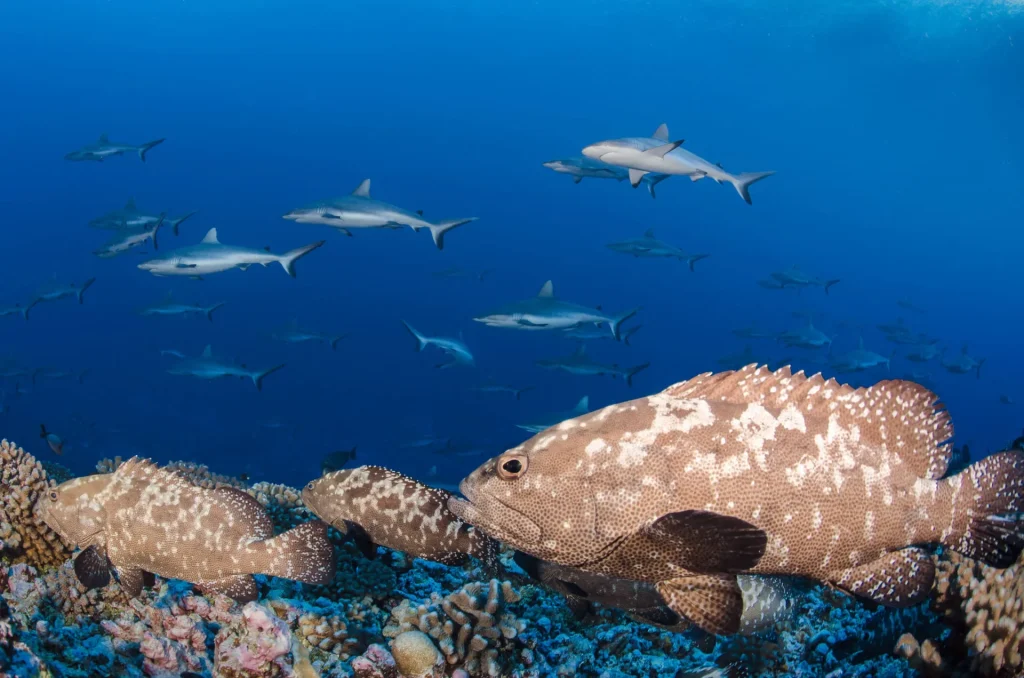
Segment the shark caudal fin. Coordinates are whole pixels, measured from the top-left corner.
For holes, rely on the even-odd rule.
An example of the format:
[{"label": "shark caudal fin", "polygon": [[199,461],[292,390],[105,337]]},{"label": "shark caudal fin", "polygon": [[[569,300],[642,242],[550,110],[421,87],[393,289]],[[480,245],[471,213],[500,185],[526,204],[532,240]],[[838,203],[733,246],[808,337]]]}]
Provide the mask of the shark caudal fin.
[{"label": "shark caudal fin", "polygon": [[470,218],[446,221],[435,224],[429,224],[427,227],[430,231],[434,243],[438,250],[443,250],[444,246],[444,237],[447,232],[457,227],[477,220],[478,216]]},{"label": "shark caudal fin", "polygon": [[330,338],[329,344],[332,350],[336,350],[337,345],[340,341],[348,336],[347,334],[342,334]]},{"label": "shark caudal fin", "polygon": [[86,290],[95,282],[95,277],[90,278],[83,283],[82,287],[77,290],[76,294],[79,305],[80,304],[84,303],[83,296]]},{"label": "shark caudal fin", "polygon": [[205,314],[208,320],[212,322],[213,320],[213,312],[224,306],[226,302],[221,302],[214,305],[205,309]]},{"label": "shark caudal fin", "polygon": [[631,338],[638,330],[642,328],[642,325],[636,325],[622,333],[622,339],[623,343],[627,346],[631,346]]},{"label": "shark caudal fin", "polygon": [[165,139],[161,138],[144,144],[138,148],[138,153],[140,158],[144,163],[146,160],[146,155],[149,150],[165,141]]},{"label": "shark caudal fin", "polygon": [[322,240],[306,246],[292,250],[281,255],[277,259],[289,276],[295,277],[295,262],[306,255],[324,245],[326,241]]},{"label": "shark caudal fin", "polygon": [[29,321],[29,313],[30,309],[34,307],[38,302],[38,300],[34,300],[22,308],[21,309],[21,313],[25,321]]},{"label": "shark caudal fin", "polygon": [[670,177],[672,175],[650,175],[646,175],[646,184],[650,195],[652,199],[656,199],[655,187],[659,183]]},{"label": "shark caudal fin", "polygon": [[252,380],[258,391],[262,391],[262,382],[265,377],[285,367],[285,364],[280,364],[260,372],[254,372],[250,374]]},{"label": "shark caudal fin", "polygon": [[523,393],[531,390],[535,387],[529,386],[523,388],[514,390],[515,400],[520,401]]},{"label": "shark caudal fin", "polygon": [[619,316],[610,319],[610,329],[613,336],[617,341],[621,341],[621,331],[620,333],[621,324],[635,315],[640,310],[639,307],[631,310]]},{"label": "shark caudal fin", "polygon": [[689,270],[694,273],[695,269],[694,266],[697,261],[707,258],[711,255],[708,254],[698,254],[686,258]]},{"label": "shark caudal fin", "polygon": [[198,211],[192,211],[177,219],[169,220],[172,225],[173,234],[176,236],[179,235],[179,228],[181,224],[186,220],[198,213]]},{"label": "shark caudal fin", "polygon": [[746,203],[753,204],[749,192],[749,187],[756,182],[774,174],[774,170],[769,172],[743,173],[731,177],[729,180]]},{"label": "shark caudal fin", "polygon": [[403,320],[402,323],[408,331],[417,341],[417,351],[423,351],[428,344],[428,339],[411,326],[410,324]]},{"label": "shark caudal fin", "polygon": [[154,250],[159,249],[158,245],[157,234],[162,225],[165,223],[166,213],[161,213],[159,218],[157,222],[154,226],[150,233],[150,235],[153,245]]},{"label": "shark caudal fin", "polygon": [[1016,451],[999,452],[969,466],[960,474],[939,482],[953,485],[952,494],[959,487],[964,487],[963,502],[955,504],[952,534],[945,537],[941,542],[952,550],[996,568],[1006,568],[1016,561],[1024,548],[1024,452]]},{"label": "shark caudal fin", "polygon": [[336,571],[336,561],[333,543],[328,539],[327,524],[318,520],[300,525],[276,537],[252,544],[247,549],[254,554],[260,565],[259,573],[303,582],[310,584],[327,584],[333,581]]},{"label": "shark caudal fin", "polygon": [[649,362],[627,369],[625,372],[625,380],[628,386],[632,387],[632,381],[633,377],[640,372],[646,369],[650,366]]},{"label": "shark caudal fin", "polygon": [[824,289],[827,296],[829,293],[829,289],[836,284],[840,282],[840,279],[834,279],[830,280],[826,280],[824,284]]}]

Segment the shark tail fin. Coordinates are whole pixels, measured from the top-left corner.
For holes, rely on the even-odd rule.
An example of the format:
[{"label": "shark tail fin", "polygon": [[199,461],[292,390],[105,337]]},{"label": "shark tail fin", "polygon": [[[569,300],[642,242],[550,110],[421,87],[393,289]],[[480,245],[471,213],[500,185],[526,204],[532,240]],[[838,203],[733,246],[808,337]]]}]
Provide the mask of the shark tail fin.
[{"label": "shark tail fin", "polygon": [[620,330],[622,323],[635,315],[640,310],[639,307],[631,310],[619,316],[612,318],[610,322],[610,327],[612,335],[617,341],[621,341],[621,334]]},{"label": "shark tail fin", "polygon": [[306,246],[295,249],[279,256],[278,260],[288,275],[292,277],[296,277],[295,268],[295,263],[301,258],[318,248],[324,245],[326,241],[322,240]]},{"label": "shark tail fin", "polygon": [[186,220],[198,213],[198,211],[192,211],[177,219],[170,220],[173,228],[173,233],[175,236],[179,235],[179,228],[181,224]]},{"label": "shark tail fin", "polygon": [[753,204],[749,192],[749,187],[756,182],[774,174],[774,170],[767,172],[741,173],[728,179],[733,185],[738,193],[744,201],[749,204]]},{"label": "shark tail fin", "polygon": [[346,334],[342,334],[330,338],[330,346],[332,350],[336,350],[338,343],[348,335]]},{"label": "shark tail fin", "polygon": [[79,304],[84,303],[83,296],[85,292],[95,281],[95,276],[85,281],[82,286],[78,289],[76,294]]},{"label": "shark tail fin", "polygon": [[285,364],[280,364],[258,373],[253,373],[250,375],[254,384],[259,392],[262,390],[262,383],[264,378],[273,373],[285,367]]},{"label": "shark tail fin", "polygon": [[521,400],[521,395],[525,392],[533,390],[534,387],[529,386],[519,389],[515,389],[515,398],[517,401]]},{"label": "shark tail fin", "polygon": [[141,161],[146,162],[146,155],[149,150],[165,141],[165,139],[161,138],[144,144],[138,148],[138,153]]},{"label": "shark tail fin", "polygon": [[153,244],[154,251],[155,250],[159,249],[157,237],[157,233],[164,223],[166,218],[166,213],[161,213],[158,220],[151,231],[151,237]]},{"label": "shark tail fin", "polygon": [[976,375],[978,379],[980,379],[981,371],[981,369],[987,358],[983,358],[979,360],[976,369]]},{"label": "shark tail fin", "polygon": [[213,320],[213,312],[224,306],[226,302],[221,302],[205,309],[205,314],[208,320],[212,322]]},{"label": "shark tail fin", "polygon": [[625,331],[622,335],[622,339],[623,343],[627,346],[631,346],[630,342],[633,335],[640,329],[641,329],[642,325],[637,325]]},{"label": "shark tail fin", "polygon": [[691,272],[694,272],[695,270],[694,266],[697,261],[707,258],[711,255],[707,254],[699,254],[691,256],[686,259],[688,267]]},{"label": "shark tail fin", "polygon": [[336,561],[333,543],[329,540],[326,522],[315,520],[300,525],[280,535],[252,544],[248,548],[265,566],[260,573],[299,581],[310,584],[327,584],[333,581],[336,573]]},{"label": "shark tail fin", "polygon": [[38,303],[38,300],[34,300],[25,306],[21,308],[21,312],[24,320],[29,321],[29,313],[32,308]]},{"label": "shark tail fin", "polygon": [[632,380],[635,375],[644,370],[650,366],[649,362],[628,369],[625,374],[625,379],[628,386],[632,387]]},{"label": "shark tail fin", "polygon": [[827,296],[830,288],[834,285],[840,282],[840,279],[833,279],[831,280],[827,280],[824,285],[824,289]]},{"label": "shark tail fin", "polygon": [[655,188],[657,184],[666,179],[671,175],[657,175],[655,178],[655,175],[648,175],[648,181],[646,182],[649,193],[652,199],[656,199]]},{"label": "shark tail fin", "polygon": [[402,322],[407,330],[417,341],[417,351],[423,351],[426,346],[427,346],[428,342],[427,338],[425,337],[415,329],[407,322],[403,320]]},{"label": "shark tail fin", "polygon": [[444,246],[444,237],[447,232],[457,227],[477,220],[477,217],[453,220],[428,225],[434,243],[438,250],[443,250]]}]

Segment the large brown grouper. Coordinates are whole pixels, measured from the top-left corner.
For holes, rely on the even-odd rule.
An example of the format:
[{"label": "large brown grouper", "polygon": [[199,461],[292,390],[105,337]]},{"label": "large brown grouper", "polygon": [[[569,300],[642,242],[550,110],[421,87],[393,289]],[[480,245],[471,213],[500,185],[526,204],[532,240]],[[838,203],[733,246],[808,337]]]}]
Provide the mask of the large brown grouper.
[{"label": "large brown grouper", "polygon": [[448,505],[455,514],[515,548],[545,560],[599,574],[654,583],[671,609],[713,633],[732,633],[738,630],[743,606],[736,573],[795,575],[819,580],[890,606],[913,605],[927,596],[934,580],[934,564],[921,545],[937,543],[998,568],[1012,565],[1024,546],[1024,453],[1004,451],[943,480],[951,452],[952,422],[931,391],[911,382],[887,381],[860,390],[816,377],[749,366],[739,371],[701,375],[651,396],[611,406],[558,424],[482,465],[461,483],[467,500],[451,498]]},{"label": "large brown grouper", "polygon": [[35,512],[65,540],[84,550],[75,558],[75,572],[86,587],[106,586],[113,568],[123,589],[131,596],[140,594],[146,572],[199,584],[204,589],[223,593],[243,602],[257,598],[256,585],[251,574],[260,573],[312,583],[330,583],[335,575],[334,550],[323,521],[305,523],[274,538],[271,520],[260,503],[246,492],[230,487],[203,489],[172,470],[161,469],[149,460],[133,457],[112,473],[92,475],[67,481],[38,498]]}]

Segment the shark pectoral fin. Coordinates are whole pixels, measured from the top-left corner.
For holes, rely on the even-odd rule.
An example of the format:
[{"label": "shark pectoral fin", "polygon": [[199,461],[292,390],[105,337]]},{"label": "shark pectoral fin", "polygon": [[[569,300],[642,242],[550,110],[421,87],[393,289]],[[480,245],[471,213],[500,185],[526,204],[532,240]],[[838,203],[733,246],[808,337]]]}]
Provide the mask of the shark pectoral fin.
[{"label": "shark pectoral fin", "polygon": [[578,184],[582,182],[583,177],[579,176],[574,176],[573,179],[574,184]]},{"label": "shark pectoral fin", "polygon": [[656,588],[670,609],[709,633],[718,634],[734,634],[739,631],[743,609],[743,597],[735,575],[696,575],[680,577],[656,583]]},{"label": "shark pectoral fin", "polygon": [[142,569],[130,567],[117,567],[115,570],[116,577],[122,589],[128,596],[133,598],[138,596],[141,592],[144,584],[144,574]]},{"label": "shark pectoral fin", "polygon": [[838,573],[829,580],[838,587],[852,594],[891,607],[907,607],[915,605],[929,596],[935,577],[935,566],[929,554],[920,548],[906,548],[901,550],[888,553],[876,560]]},{"label": "shark pectoral fin", "polygon": [[236,267],[240,269],[240,270],[245,271],[250,267],[250,264],[241,264]]},{"label": "shark pectoral fin", "polygon": [[668,153],[674,150],[684,143],[684,140],[680,140],[672,142],[653,148],[649,149],[643,152],[644,154],[662,158]]},{"label": "shark pectoral fin", "polygon": [[74,570],[79,581],[88,589],[101,588],[107,586],[110,581],[109,564],[105,555],[101,553],[94,544],[82,551],[74,560]]},{"label": "shark pectoral fin", "polygon": [[698,172],[690,175],[691,181],[694,182],[698,181],[706,177],[707,175],[706,174],[702,172]]},{"label": "shark pectoral fin", "polygon": [[191,276],[190,275],[191,279],[198,280],[203,280],[203,277],[198,275],[194,275],[196,276]]},{"label": "shark pectoral fin", "polygon": [[201,582],[198,586],[203,590],[223,594],[240,603],[245,603],[256,600],[258,596],[258,591],[255,580],[250,574],[226,577],[218,580]]},{"label": "shark pectoral fin", "polygon": [[350,230],[343,228],[337,228],[337,230],[343,234],[348,237],[352,237],[353,234],[352,234]]},{"label": "shark pectoral fin", "polygon": [[632,187],[636,188],[640,183],[644,175],[649,173],[643,170],[629,169],[629,180],[632,186]]}]

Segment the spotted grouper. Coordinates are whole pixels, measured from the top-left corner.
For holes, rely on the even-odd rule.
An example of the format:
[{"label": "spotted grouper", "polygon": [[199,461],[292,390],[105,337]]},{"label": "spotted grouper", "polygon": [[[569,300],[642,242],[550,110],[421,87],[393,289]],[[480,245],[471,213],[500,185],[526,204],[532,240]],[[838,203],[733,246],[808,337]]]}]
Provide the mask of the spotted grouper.
[{"label": "spotted grouper", "polygon": [[804,576],[889,606],[911,606],[927,597],[934,579],[934,565],[923,545],[938,544],[1001,569],[1015,562],[1024,545],[1024,453],[1003,451],[976,463],[957,475],[943,479],[951,454],[952,422],[930,390],[909,381],[886,381],[859,390],[831,380],[751,365],[738,371],[700,375],[657,394],[619,404],[562,422],[486,463],[463,480],[461,489],[467,500],[451,497],[448,505],[456,515],[515,548],[541,559],[589,572],[653,583],[671,609],[714,634],[738,631],[743,607],[737,573]]},{"label": "spotted grouper", "polygon": [[243,602],[256,599],[258,590],[251,574],[264,574],[312,583],[330,583],[335,575],[334,547],[327,536],[327,525],[320,521],[307,522],[274,538],[271,520],[260,503],[244,491],[230,487],[204,490],[173,470],[159,468],[149,460],[133,457],[113,472],[68,480],[40,497],[35,510],[40,517],[66,541],[82,549],[74,561],[75,572],[82,583],[91,588],[108,585],[112,568],[122,588],[131,596],[140,594],[147,572],[190,582],[206,590],[223,593]]},{"label": "spotted grouper", "polygon": [[351,535],[367,556],[372,556],[378,544],[419,557],[447,564],[459,564],[472,555],[489,565],[495,564],[498,551],[497,542],[453,514],[446,506],[451,493],[441,489],[427,486],[403,474],[378,466],[363,466],[330,473],[307,484],[302,493],[303,502],[317,516],[343,533]]}]

